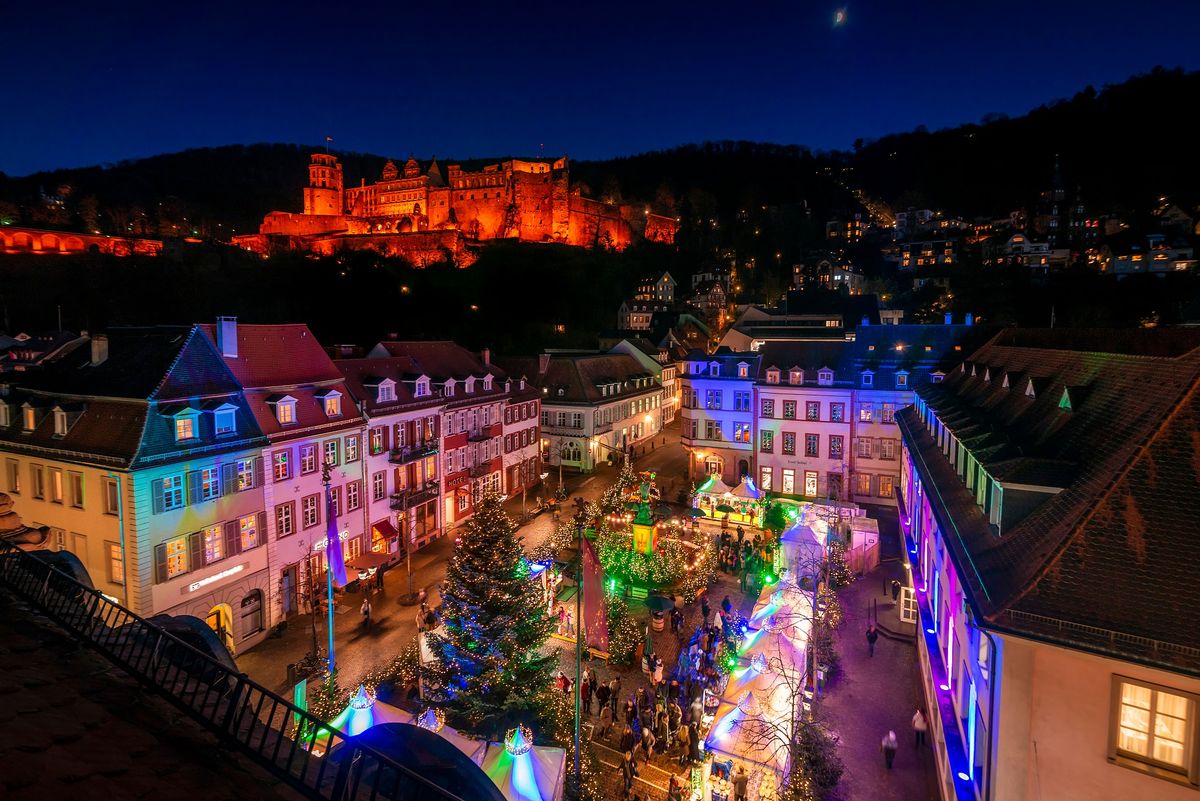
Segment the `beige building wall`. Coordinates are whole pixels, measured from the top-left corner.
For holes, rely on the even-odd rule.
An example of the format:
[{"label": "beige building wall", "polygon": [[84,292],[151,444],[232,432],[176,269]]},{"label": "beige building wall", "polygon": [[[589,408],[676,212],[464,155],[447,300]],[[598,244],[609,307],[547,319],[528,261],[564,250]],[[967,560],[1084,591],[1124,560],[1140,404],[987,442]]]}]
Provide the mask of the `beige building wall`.
[{"label": "beige building wall", "polygon": [[[996,744],[997,763],[993,772],[996,801],[1132,801],[1138,799],[1161,801],[1193,801],[1198,797],[1196,788],[1109,761],[1109,753],[1114,715],[1113,676],[1121,676],[1162,686],[1179,692],[1200,695],[1200,679],[1014,637],[1004,637],[998,740]],[[1191,703],[1193,716],[1200,712],[1195,702]],[[1193,743],[1192,760],[1198,758]]]},{"label": "beige building wall", "polygon": [[[15,511],[29,527],[49,526],[52,530],[46,548],[70,551],[83,563],[98,590],[126,603],[126,583],[115,581],[128,559],[119,564],[110,564],[110,545],[116,545],[116,554],[123,554],[120,518],[115,508],[111,514],[106,512],[105,481],[116,481],[125,489],[128,484],[128,475],[117,471],[53,459],[39,458],[5,451],[0,456],[0,487],[12,497]],[[41,471],[44,484],[41,498],[35,497],[33,472],[36,468]],[[72,475],[82,478],[82,498],[75,497]],[[12,464],[17,471],[18,483],[14,486],[10,472]],[[56,491],[55,476],[60,480]],[[130,498],[127,494],[123,500],[128,503]]]}]

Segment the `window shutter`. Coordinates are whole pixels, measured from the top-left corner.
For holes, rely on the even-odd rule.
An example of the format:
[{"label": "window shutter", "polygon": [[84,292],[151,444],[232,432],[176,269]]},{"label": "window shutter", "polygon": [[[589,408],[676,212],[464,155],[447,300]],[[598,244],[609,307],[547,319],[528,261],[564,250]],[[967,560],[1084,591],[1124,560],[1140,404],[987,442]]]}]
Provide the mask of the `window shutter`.
[{"label": "window shutter", "polygon": [[262,487],[264,483],[264,469],[263,458],[261,457],[255,457],[254,462],[253,473],[254,487]]},{"label": "window shutter", "polygon": [[259,544],[264,544],[267,540],[267,520],[265,510],[259,512],[256,514],[257,530],[257,539]]},{"label": "window shutter", "polygon": [[228,495],[237,492],[237,462],[232,462],[227,464],[221,465],[221,495]]},{"label": "window shutter", "polygon": [[187,568],[191,571],[198,569],[204,565],[203,536],[198,532],[188,535],[189,553],[189,560]]},{"label": "window shutter", "polygon": [[239,523],[236,519],[224,522],[225,557],[229,557],[240,553],[240,534]]},{"label": "window shutter", "polygon": [[[160,514],[164,511],[163,488],[163,479],[156,479],[151,482],[151,489],[154,514]],[[163,558],[165,566],[165,548]]]},{"label": "window shutter", "polygon": [[381,426],[382,438],[382,445],[384,452],[390,452],[390,446],[391,432],[388,426]]},{"label": "window shutter", "polygon": [[167,566],[166,543],[155,546],[155,583],[164,583],[167,579]]},{"label": "window shutter", "polygon": [[200,471],[191,471],[186,474],[187,486],[187,504],[192,505],[198,502],[200,498],[200,494],[201,476]]}]

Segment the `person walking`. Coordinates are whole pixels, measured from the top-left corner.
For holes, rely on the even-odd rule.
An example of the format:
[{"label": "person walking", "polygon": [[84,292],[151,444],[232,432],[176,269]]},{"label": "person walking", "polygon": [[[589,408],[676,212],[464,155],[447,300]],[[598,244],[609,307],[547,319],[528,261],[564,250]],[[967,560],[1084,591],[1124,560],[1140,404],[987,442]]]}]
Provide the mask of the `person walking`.
[{"label": "person walking", "polygon": [[582,706],[586,714],[591,715],[591,709],[592,692],[589,678],[585,673],[581,680],[580,690],[581,694],[581,700]]},{"label": "person walking", "polygon": [[617,713],[620,695],[620,680],[619,676],[614,676],[609,683],[609,695],[613,708],[614,717]]},{"label": "person walking", "polygon": [[885,764],[887,769],[892,769],[894,760],[898,746],[897,737],[894,731],[889,730],[881,742],[881,750],[884,754]]},{"label": "person walking", "polygon": [[732,784],[734,801],[746,801],[747,797],[748,776],[744,765],[739,765],[738,771],[733,777]]},{"label": "person walking", "polygon": [[620,749],[623,751],[631,751],[635,742],[633,732],[631,727],[627,725],[623,729],[619,743]]},{"label": "person walking", "polygon": [[609,707],[609,689],[607,684],[603,682],[599,682],[594,692],[597,703],[602,713],[604,709],[609,708],[609,715],[611,720],[612,715],[612,711]]},{"label": "person walking", "polygon": [[370,624],[371,606],[369,598],[364,598],[363,602],[360,608],[360,614],[361,612],[364,627],[369,628]]},{"label": "person walking", "polygon": [[658,694],[659,688],[663,680],[663,663],[661,659],[656,656],[654,661],[653,676],[653,688],[656,695]]},{"label": "person walking", "polygon": [[667,801],[682,801],[683,793],[683,784],[676,775],[671,774],[669,780],[667,795]]},{"label": "person walking", "polygon": [[641,746],[644,756],[644,760],[648,762],[653,753],[656,743],[656,739],[651,725],[647,721],[647,725],[643,726],[641,738]]},{"label": "person walking", "polygon": [[873,657],[876,642],[879,636],[875,625],[871,623],[866,632],[866,641],[867,639],[869,657]]},{"label": "person walking", "polygon": [[613,716],[611,707],[606,704],[600,709],[600,717],[599,736],[607,738],[613,724]]},{"label": "person walking", "polygon": [[689,724],[689,760],[694,763],[699,761],[699,747],[700,743],[698,722]]},{"label": "person walking", "polygon": [[925,743],[928,726],[926,719],[919,707],[915,712],[911,722],[915,737],[915,747],[919,747]]},{"label": "person walking", "polygon": [[704,626],[706,629],[709,625],[711,610],[707,597],[703,597],[701,605],[701,609],[704,621]]},{"label": "person walking", "polygon": [[630,750],[626,750],[624,756],[621,769],[624,788],[624,794],[627,798],[631,794],[633,780],[638,774],[636,763]]}]

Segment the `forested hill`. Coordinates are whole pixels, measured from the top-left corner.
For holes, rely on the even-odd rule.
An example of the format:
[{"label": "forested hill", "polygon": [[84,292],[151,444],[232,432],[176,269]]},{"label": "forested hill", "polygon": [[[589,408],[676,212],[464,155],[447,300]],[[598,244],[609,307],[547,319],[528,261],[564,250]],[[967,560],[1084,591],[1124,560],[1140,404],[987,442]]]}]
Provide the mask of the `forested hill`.
[{"label": "forested hill", "polygon": [[991,115],[985,122],[932,132],[916,131],[856,144],[855,152],[836,155],[839,165],[852,167],[851,180],[873,195],[900,208],[930,207],[965,216],[1000,215],[1035,202],[1039,191],[1050,189],[1056,154],[1060,162],[1063,187],[1072,199],[1077,188],[1091,211],[1135,212],[1150,207],[1164,194],[1181,206],[1191,207],[1200,202],[1200,155],[1194,145],[1193,124],[1188,122],[1200,92],[1200,73],[1159,69],[1098,91],[1090,86],[1069,99],[1049,104],[1012,119]]},{"label": "forested hill", "polygon": [[[601,161],[573,161],[572,178],[588,196],[617,201],[644,202],[654,210],[683,217],[685,240],[711,253],[711,244],[730,245],[723,233],[740,220],[752,233],[761,223],[759,212],[768,207],[782,240],[768,248],[790,249],[787,239],[799,228],[811,229],[801,239],[819,238],[827,216],[852,210],[850,190],[857,188],[898,208],[929,207],[964,216],[1003,215],[1017,207],[1032,208],[1039,192],[1051,186],[1056,155],[1068,194],[1079,189],[1091,212],[1144,210],[1163,194],[1189,209],[1200,201],[1200,157],[1191,143],[1190,110],[1200,92],[1200,73],[1157,70],[1099,91],[1089,87],[1070,99],[1043,106],[1015,119],[999,118],[934,132],[920,130],[855,144],[853,151],[816,154],[801,146],[742,142],[703,143]],[[299,211],[308,157],[315,147],[285,144],[256,144],[197,149],[103,166],[47,172],[17,178],[0,175],[0,221],[47,227],[163,235],[192,233],[217,238],[255,230],[266,211]],[[378,178],[387,156],[339,152],[349,186]],[[439,161],[443,166],[454,161],[471,170],[503,158]],[[720,232],[687,229],[719,225]],[[399,160],[408,153],[387,154]]]}]

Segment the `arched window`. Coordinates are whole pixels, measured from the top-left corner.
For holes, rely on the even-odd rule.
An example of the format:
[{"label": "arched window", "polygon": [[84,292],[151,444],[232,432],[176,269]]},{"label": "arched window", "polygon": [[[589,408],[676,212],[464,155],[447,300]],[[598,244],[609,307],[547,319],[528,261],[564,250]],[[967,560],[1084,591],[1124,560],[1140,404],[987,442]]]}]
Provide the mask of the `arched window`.
[{"label": "arched window", "polygon": [[252,591],[241,600],[240,607],[241,626],[240,628],[241,638],[245,639],[262,631],[264,627],[263,618],[263,596],[261,591],[256,589]]}]

